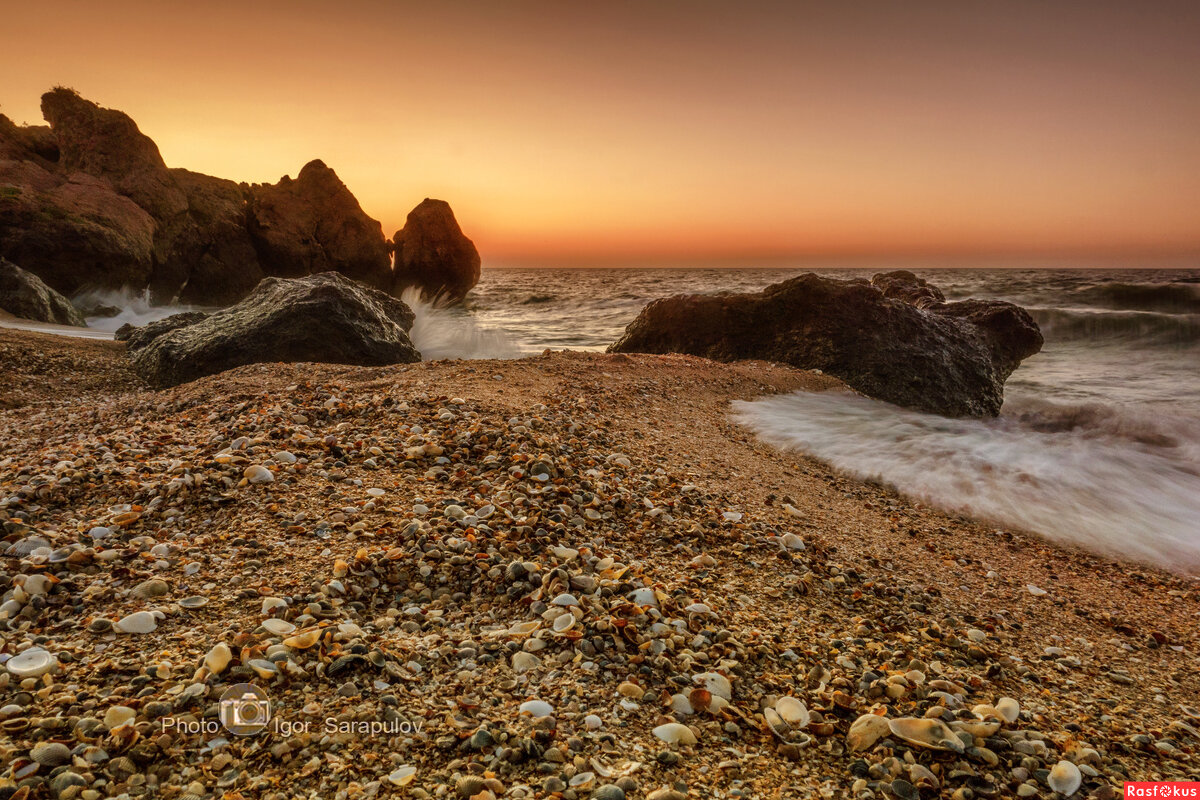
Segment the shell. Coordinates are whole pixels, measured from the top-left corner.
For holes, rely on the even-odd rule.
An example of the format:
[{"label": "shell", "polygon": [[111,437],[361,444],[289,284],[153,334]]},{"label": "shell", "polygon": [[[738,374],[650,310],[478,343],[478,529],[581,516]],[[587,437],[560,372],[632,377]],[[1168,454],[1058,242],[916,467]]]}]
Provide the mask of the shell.
[{"label": "shell", "polygon": [[781,538],[781,542],[784,548],[788,550],[801,551],[805,550],[805,545],[802,539],[798,535],[789,532],[784,534]]},{"label": "shell", "polygon": [[1011,723],[1015,722],[1019,718],[1020,708],[1019,703],[1011,698],[1005,697],[999,699],[994,706],[996,710],[1003,718],[1006,722]]},{"label": "shell", "polygon": [[577,621],[573,614],[568,613],[562,614],[555,618],[552,624],[554,632],[558,633],[562,633],[569,630],[574,627]]},{"label": "shell", "polygon": [[131,708],[125,706],[117,705],[111,707],[106,711],[103,719],[105,727],[111,731],[132,723],[136,717],[136,712]]},{"label": "shell", "polygon": [[144,634],[149,633],[155,630],[157,626],[157,620],[152,612],[146,611],[139,611],[128,615],[117,622],[115,627],[122,632],[133,634]]},{"label": "shell", "polygon": [[186,609],[196,609],[204,607],[209,603],[209,599],[207,597],[199,596],[190,596],[179,600],[178,605]]},{"label": "shell", "polygon": [[911,744],[937,750],[952,751],[960,754],[964,752],[963,744],[950,728],[939,720],[930,718],[901,718],[888,721],[891,733]]},{"label": "shell", "polygon": [[412,782],[415,777],[417,771],[416,767],[408,765],[402,765],[388,775],[388,780],[393,784],[397,786],[405,786]]},{"label": "shell", "polygon": [[732,688],[731,683],[728,678],[718,673],[712,672],[695,675],[694,680],[697,684],[703,685],[706,690],[716,697],[720,697],[726,700],[732,700]]},{"label": "shell", "polygon": [[264,466],[258,465],[252,465],[245,470],[243,474],[245,479],[251,484],[270,483],[274,481],[274,476],[272,472]]},{"label": "shell", "polygon": [[530,653],[523,651],[519,651],[513,654],[511,662],[513,669],[516,673],[520,674],[534,669],[540,665],[540,659]]},{"label": "shell", "polygon": [[864,714],[856,719],[851,725],[847,737],[847,744],[852,752],[862,751],[870,748],[880,739],[888,735],[891,731],[887,718],[872,714]]},{"label": "shell", "polygon": [[696,737],[692,730],[687,726],[680,723],[667,723],[654,728],[652,732],[659,739],[670,744],[676,744],[693,745],[697,743]]},{"label": "shell", "polygon": [[793,729],[803,729],[810,723],[810,714],[804,703],[793,697],[786,696],[778,699],[773,708]]},{"label": "shell", "polygon": [[527,714],[535,718],[541,718],[551,716],[554,712],[553,706],[546,702],[538,700],[531,700],[523,703],[518,707],[519,714]]},{"label": "shell", "polygon": [[541,624],[539,621],[528,621],[515,623],[506,630],[506,635],[513,636],[529,636],[540,628]]},{"label": "shell", "polygon": [[9,673],[18,678],[28,678],[39,677],[54,670],[58,665],[57,658],[40,647],[32,647],[8,660],[6,666]]},{"label": "shell", "polygon": [[1050,770],[1047,781],[1051,789],[1065,797],[1069,797],[1079,790],[1082,783],[1082,774],[1078,767],[1070,761],[1061,760]]},{"label": "shell", "polygon": [[951,723],[950,726],[954,731],[964,731],[976,737],[985,738],[993,735],[998,732],[1001,726],[1001,721],[997,720],[958,720]]},{"label": "shell", "polygon": [[271,633],[280,636],[288,636],[296,631],[296,626],[293,624],[284,620],[273,618],[265,620],[261,625]]},{"label": "shell", "polygon": [[283,644],[290,648],[297,649],[305,649],[313,646],[319,641],[320,633],[319,629],[313,628],[301,632],[283,640]]}]

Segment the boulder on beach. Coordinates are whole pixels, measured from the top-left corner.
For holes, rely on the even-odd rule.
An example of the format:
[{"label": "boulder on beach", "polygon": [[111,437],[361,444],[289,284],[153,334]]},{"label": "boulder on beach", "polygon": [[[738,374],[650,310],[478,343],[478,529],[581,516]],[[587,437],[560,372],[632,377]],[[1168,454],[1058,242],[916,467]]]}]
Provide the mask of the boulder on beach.
[{"label": "boulder on beach", "polygon": [[243,365],[267,362],[318,362],[373,366],[420,361],[420,354],[407,336],[415,318],[412,311],[401,301],[381,291],[357,283],[334,271],[298,278],[265,278],[241,303],[211,314],[193,313],[171,317],[140,329],[122,329],[117,337],[124,340],[135,371],[145,381],[155,387],[168,387]]},{"label": "boulder on beach", "polygon": [[464,235],[448,202],[427,198],[408,214],[404,228],[396,232],[393,239],[395,258],[393,293],[398,295],[406,288],[417,287],[426,298],[437,298],[458,303],[478,283],[481,273],[481,258],[473,242]]},{"label": "boulder on beach", "polygon": [[80,312],[63,296],[48,286],[39,277],[0,257],[0,309],[23,319],[63,325],[85,327],[86,323]]},{"label": "boulder on beach", "polygon": [[999,413],[1003,400],[1003,383],[1024,359],[1040,351],[1044,338],[1026,310],[1007,302],[974,300],[950,303],[938,300],[942,292],[908,273],[891,273],[868,280],[841,280],[807,274],[770,286],[759,293],[673,296],[650,303],[608,352],[683,353],[724,361],[756,359],[786,363],[802,369],[819,369],[839,378],[862,394],[909,408],[954,417],[992,417]]}]

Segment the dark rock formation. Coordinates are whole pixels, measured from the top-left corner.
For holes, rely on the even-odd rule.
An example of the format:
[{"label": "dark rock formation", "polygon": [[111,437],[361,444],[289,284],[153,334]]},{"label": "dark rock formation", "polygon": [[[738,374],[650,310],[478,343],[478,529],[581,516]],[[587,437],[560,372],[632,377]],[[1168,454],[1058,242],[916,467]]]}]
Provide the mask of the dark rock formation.
[{"label": "dark rock formation", "polygon": [[[905,407],[950,416],[996,416],[1003,402],[1003,383],[1023,359],[1038,352],[1044,340],[1030,315],[1013,304],[997,301],[938,302],[936,288],[900,273],[875,276],[884,289],[862,280],[838,280],[805,274],[752,294],[680,295],[655,301],[643,310],[609,352],[686,353],[724,361],[759,359],[787,363],[803,369],[820,369],[837,377],[864,394]],[[921,308],[897,297],[913,297]]]},{"label": "dark rock formation", "polygon": [[82,327],[86,325],[84,318],[66,298],[48,286],[36,276],[0,257],[0,308],[18,317],[35,321]]},{"label": "dark rock formation", "polygon": [[876,274],[871,278],[870,283],[881,291],[886,298],[897,299],[918,307],[927,307],[945,302],[945,297],[940,289],[908,271],[902,270]]},{"label": "dark rock formation", "polygon": [[[389,246],[379,223],[365,214],[348,188],[319,160],[305,166],[295,180],[285,176],[278,184],[249,186],[166,166],[155,143],[124,113],[99,106],[64,88],[44,94],[41,107],[50,126],[17,126],[0,114],[0,254],[21,264],[58,291],[70,296],[87,289],[149,289],[154,302],[223,305],[243,298],[266,276],[295,277],[333,270],[386,292],[394,286]],[[444,285],[464,294],[478,277],[478,256],[447,208],[413,227],[412,261],[417,271],[451,275]]]},{"label": "dark rock formation", "polygon": [[118,337],[126,341],[134,369],[149,384],[160,387],[176,385],[242,365],[265,362],[320,362],[363,365],[381,365],[419,361],[420,355],[407,336],[415,316],[404,303],[380,291],[353,282],[333,271],[294,279],[266,278],[240,303],[212,314],[177,315],[141,329],[122,329]]},{"label": "dark rock formation", "polygon": [[460,301],[478,282],[481,272],[481,258],[473,242],[463,234],[448,203],[427,198],[407,216],[405,227],[396,233],[393,240],[395,263],[393,293],[399,295],[406,287],[419,287],[423,295],[430,298],[439,297],[455,302]]},{"label": "dark rock formation", "polygon": [[306,164],[295,180],[285,177],[275,185],[256,185],[249,190],[248,228],[265,274],[292,277],[334,269],[368,286],[388,290],[391,279],[390,261],[381,225],[364,213],[353,195],[332,170],[318,159]]}]

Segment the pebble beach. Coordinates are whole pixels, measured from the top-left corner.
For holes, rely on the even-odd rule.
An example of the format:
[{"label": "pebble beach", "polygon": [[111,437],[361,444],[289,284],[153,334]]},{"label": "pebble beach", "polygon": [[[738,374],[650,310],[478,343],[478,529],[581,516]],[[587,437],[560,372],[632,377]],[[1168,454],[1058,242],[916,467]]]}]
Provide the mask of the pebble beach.
[{"label": "pebble beach", "polygon": [[[438,361],[383,367],[259,363],[158,392],[145,388],[127,367],[122,344],[3,329],[0,393],[0,764],[0,798],[561,798],[565,799],[1119,797],[1124,780],[1196,780],[1200,763],[1200,581],[1061,547],[1019,531],[931,510],[880,486],[853,480],[799,454],[773,449],[731,419],[730,402],[797,390],[846,392],[835,378],[761,362],[719,364],[695,357],[556,352],[515,360]],[[270,701],[270,723],[248,736],[221,726],[222,696],[237,684],[254,684]]]}]

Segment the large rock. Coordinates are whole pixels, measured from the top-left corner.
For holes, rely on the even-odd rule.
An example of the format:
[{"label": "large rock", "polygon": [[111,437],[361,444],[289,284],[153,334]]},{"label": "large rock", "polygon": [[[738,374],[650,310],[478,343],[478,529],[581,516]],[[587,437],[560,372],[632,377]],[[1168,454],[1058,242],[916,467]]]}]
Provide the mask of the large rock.
[{"label": "large rock", "polygon": [[168,318],[143,330],[122,330],[135,371],[152,386],[169,387],[246,364],[265,362],[320,362],[363,365],[381,365],[419,361],[420,355],[407,336],[415,316],[403,302],[383,292],[356,283],[333,271],[295,279],[265,278],[246,299],[233,306],[210,315],[198,314]]},{"label": "large rock", "polygon": [[0,257],[0,308],[18,317],[35,321],[82,327],[87,324],[83,317],[66,298],[48,286],[36,276]]},{"label": "large rock", "polygon": [[249,191],[248,228],[264,271],[268,275],[293,277],[334,269],[362,283],[385,290],[391,285],[391,272],[386,240],[379,222],[366,215],[352,194],[332,170],[318,159],[305,164],[295,181],[286,176],[275,185],[255,185]]},{"label": "large rock", "polygon": [[454,302],[461,301],[468,291],[478,283],[481,273],[481,258],[472,241],[464,235],[448,203],[444,201],[427,198],[408,214],[404,228],[396,233],[393,239],[395,258],[393,293],[398,295],[407,287],[418,287],[427,298],[439,297]]},{"label": "large rock", "polygon": [[[1003,401],[1003,383],[1023,359],[1038,352],[1044,340],[1032,317],[1022,309],[1007,302],[970,300],[951,304],[935,300],[941,294],[910,274],[890,273],[873,279],[884,289],[864,280],[838,280],[807,273],[752,294],[678,295],[650,303],[609,352],[686,353],[724,361],[759,359],[787,363],[803,369],[823,369],[864,394],[905,407],[954,417],[998,415]],[[912,298],[921,308],[901,298]]]}]

